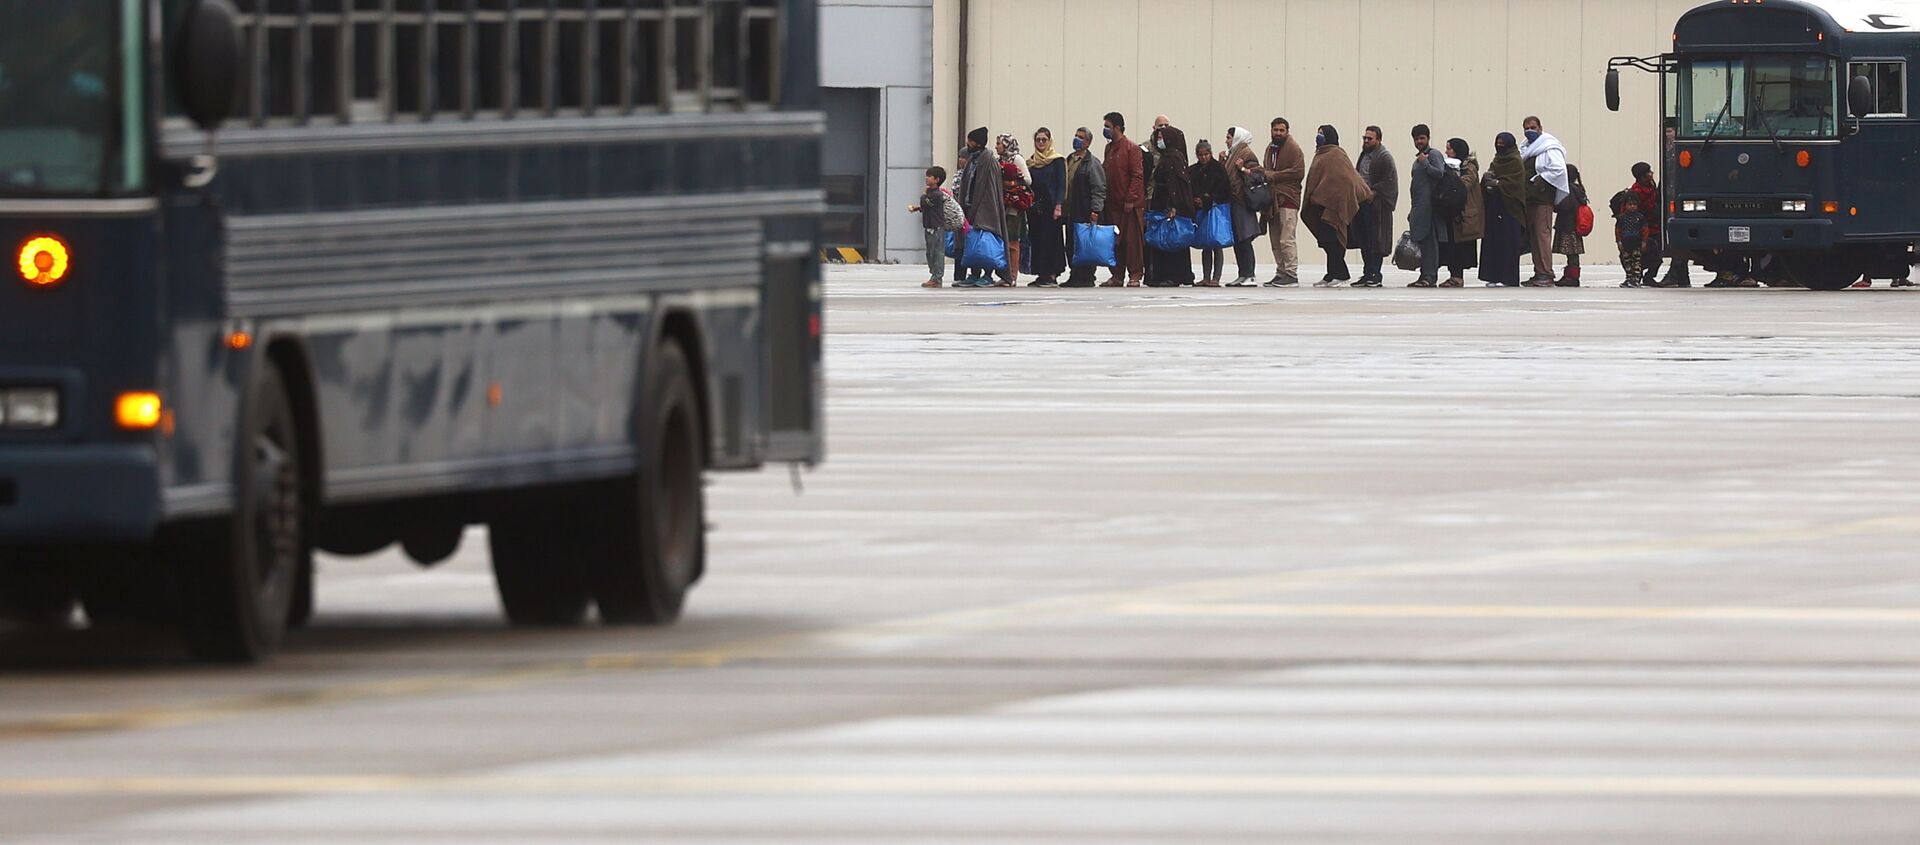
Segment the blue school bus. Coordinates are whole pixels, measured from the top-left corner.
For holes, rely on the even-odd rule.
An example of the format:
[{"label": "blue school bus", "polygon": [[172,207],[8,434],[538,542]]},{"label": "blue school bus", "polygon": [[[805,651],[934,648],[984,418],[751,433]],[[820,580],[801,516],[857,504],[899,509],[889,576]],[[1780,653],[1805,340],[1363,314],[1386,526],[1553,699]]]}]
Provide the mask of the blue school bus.
[{"label": "blue school bus", "polygon": [[1908,68],[1920,60],[1920,3],[1902,0],[1722,0],[1687,11],[1675,25],[1672,53],[1648,57],[1617,57],[1608,62],[1608,107],[1619,110],[1619,68],[1637,68],[1661,75],[1663,128],[1674,135],[1667,159],[1667,246],[1705,260],[1714,256],[1748,263],[1763,280],[1825,290],[1843,289],[1863,276],[1903,277],[1920,236],[1920,117],[1911,101]]},{"label": "blue school bus", "polygon": [[705,564],[704,472],[821,459],[820,139],[816,5],[804,0],[0,0],[0,247],[10,254],[0,296],[0,624],[53,623],[169,625],[205,660],[257,661],[312,612],[314,550],[363,555],[396,544],[423,566],[450,557],[468,525],[486,524],[503,610],[514,624],[575,625],[596,609],[607,624],[663,624],[675,620]]}]

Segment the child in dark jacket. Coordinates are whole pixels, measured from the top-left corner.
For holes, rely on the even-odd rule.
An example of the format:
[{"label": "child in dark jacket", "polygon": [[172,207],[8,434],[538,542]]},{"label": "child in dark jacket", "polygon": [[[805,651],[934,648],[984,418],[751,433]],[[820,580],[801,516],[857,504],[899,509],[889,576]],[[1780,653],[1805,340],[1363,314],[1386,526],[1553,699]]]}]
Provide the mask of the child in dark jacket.
[{"label": "child in dark jacket", "polygon": [[925,170],[925,190],[919,202],[909,207],[907,211],[921,215],[925,240],[926,258],[930,275],[923,288],[942,288],[945,266],[947,233],[952,229],[952,221],[957,218],[965,220],[958,212],[956,200],[944,186],[947,175],[945,170],[937,165]]},{"label": "child in dark jacket", "polygon": [[1623,287],[1643,287],[1643,258],[1649,232],[1647,218],[1641,206],[1640,199],[1631,188],[1616,193],[1610,202],[1614,224],[1616,245],[1626,277]]}]

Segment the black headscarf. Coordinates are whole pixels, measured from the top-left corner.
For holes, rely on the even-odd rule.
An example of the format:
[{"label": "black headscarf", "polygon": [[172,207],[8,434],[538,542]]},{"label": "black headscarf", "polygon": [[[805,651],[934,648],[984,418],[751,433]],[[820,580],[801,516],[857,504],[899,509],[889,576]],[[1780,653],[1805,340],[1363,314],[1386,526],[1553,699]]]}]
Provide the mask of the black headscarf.
[{"label": "black headscarf", "polygon": [[987,146],[989,139],[989,130],[985,127],[979,127],[968,133],[967,139],[982,148]]},{"label": "black headscarf", "polygon": [[1324,137],[1324,142],[1326,145],[1339,146],[1340,142],[1338,131],[1333,125],[1321,125],[1316,132]]},{"label": "black headscarf", "polygon": [[1453,138],[1448,140],[1448,147],[1452,150],[1455,157],[1463,161],[1472,155],[1471,149],[1466,140],[1459,138]]},{"label": "black headscarf", "polygon": [[1161,211],[1172,211],[1175,215],[1191,217],[1195,212],[1185,135],[1180,129],[1170,126],[1154,130],[1154,140],[1164,142],[1164,150],[1155,142],[1153,209]]}]

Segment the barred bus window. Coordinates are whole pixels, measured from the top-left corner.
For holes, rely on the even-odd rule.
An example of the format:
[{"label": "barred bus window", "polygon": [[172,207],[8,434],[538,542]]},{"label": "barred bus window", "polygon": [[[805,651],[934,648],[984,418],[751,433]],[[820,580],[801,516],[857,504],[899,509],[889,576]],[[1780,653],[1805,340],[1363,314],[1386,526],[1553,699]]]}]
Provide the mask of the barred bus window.
[{"label": "barred bus window", "polygon": [[590,46],[586,37],[587,24],[584,0],[558,0],[558,7],[555,13],[557,27],[556,44],[553,66],[555,93],[554,106],[556,110],[578,111],[586,106],[586,68],[592,61]]},{"label": "barred bus window", "polygon": [[635,15],[631,64],[632,104],[635,108],[658,109],[665,101],[666,64],[670,52],[665,41],[666,29],[662,0],[640,0]]},{"label": "barred bus window", "polygon": [[630,63],[631,48],[629,43],[628,8],[627,0],[596,0],[592,21],[594,70],[592,104],[597,110],[612,113],[624,113],[631,99],[627,69]]},{"label": "barred bus window", "polygon": [[351,40],[352,72],[350,119],[354,122],[382,122],[390,118],[387,93],[392,88],[389,80],[390,32],[387,19],[390,0],[353,0],[351,25],[347,32]]},{"label": "barred bus window", "polygon": [[750,0],[747,16],[745,65],[746,73],[744,94],[747,102],[754,104],[774,104],[776,97],[776,70],[779,61],[777,28],[779,23],[778,10],[775,0]]},{"label": "barred bus window", "polygon": [[547,109],[547,64],[550,51],[548,39],[548,7],[545,0],[520,0],[513,23],[515,56],[515,95],[513,101],[517,110],[539,114]]},{"label": "barred bus window", "polygon": [[303,86],[299,75],[304,68],[298,36],[301,20],[298,0],[267,0],[265,14],[258,18],[260,32],[254,44],[260,50],[259,64],[260,109],[256,118],[269,120],[297,118],[302,112],[299,92]]},{"label": "barred bus window", "polygon": [[711,75],[710,100],[715,102],[739,103],[742,83],[742,41],[744,37],[744,22],[740,0],[714,0],[709,5]]},{"label": "barred bus window", "polygon": [[437,114],[464,116],[470,112],[471,62],[469,47],[470,17],[468,0],[438,0],[433,15],[433,41],[434,99],[431,111]]},{"label": "barred bus window", "polygon": [[506,42],[507,0],[479,0],[474,13],[475,31],[473,50],[474,79],[473,106],[477,113],[498,114],[506,111],[509,68]]},{"label": "barred bus window", "polygon": [[345,115],[343,99],[346,48],[344,0],[309,0],[309,14],[307,20],[307,51],[309,58],[308,83],[306,101],[310,121],[322,123],[341,121]]},{"label": "barred bus window", "polygon": [[425,0],[396,0],[392,23],[392,62],[391,79],[393,110],[397,117],[418,117],[426,108],[424,77],[426,73],[425,58],[429,47],[424,43],[430,36],[425,21]]},{"label": "barred bus window", "polygon": [[256,46],[259,32],[258,13],[261,0],[236,0],[235,5],[239,15],[237,19],[240,32],[240,51],[237,57],[237,68],[235,121],[258,125],[260,115],[258,73],[256,62],[260,52]]},{"label": "barred bus window", "polygon": [[703,72],[706,64],[704,28],[706,21],[700,0],[674,0],[670,12],[671,44],[672,52],[674,104],[676,109],[697,110],[705,107],[706,78]]}]

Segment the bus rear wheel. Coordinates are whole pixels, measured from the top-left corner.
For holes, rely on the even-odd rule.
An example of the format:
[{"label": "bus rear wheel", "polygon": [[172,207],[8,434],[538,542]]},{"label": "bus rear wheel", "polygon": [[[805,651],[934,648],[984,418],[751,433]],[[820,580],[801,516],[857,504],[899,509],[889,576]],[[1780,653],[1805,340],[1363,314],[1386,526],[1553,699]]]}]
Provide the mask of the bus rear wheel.
[{"label": "bus rear wheel", "polygon": [[1853,283],[1860,279],[1864,271],[1864,262],[1841,251],[1821,253],[1791,253],[1781,255],[1779,259],[1784,269],[1784,275],[1787,280],[1813,290],[1822,291],[1836,291],[1848,289]]},{"label": "bus rear wheel", "polygon": [[583,570],[581,532],[573,514],[578,511],[570,490],[496,519],[489,524],[489,542],[496,587],[504,612],[511,625],[530,627],[567,627],[583,623],[592,598]]},{"label": "bus rear wheel", "polygon": [[243,437],[235,459],[233,515],[226,519],[170,527],[161,541],[162,551],[175,571],[180,593],[180,625],[189,650],[200,659],[221,662],[257,662],[278,651],[293,612],[298,580],[307,569],[306,559],[311,555],[308,532],[309,523],[298,429],[282,377],[269,365],[257,377],[240,429]]},{"label": "bus rear wheel", "polygon": [[657,350],[648,369],[647,392],[638,412],[635,438],[639,464],[633,476],[618,483],[600,514],[589,563],[592,568],[595,598],[603,622],[612,625],[668,625],[680,617],[687,594],[704,569],[704,460],[702,412],[686,353],[676,342],[666,342]]}]

